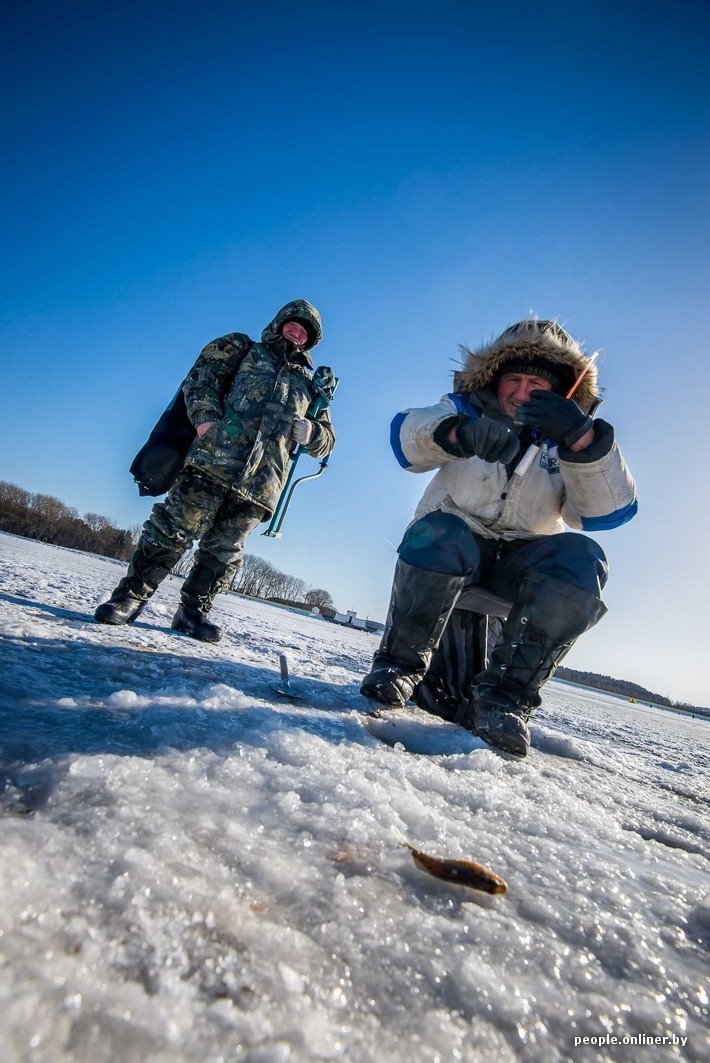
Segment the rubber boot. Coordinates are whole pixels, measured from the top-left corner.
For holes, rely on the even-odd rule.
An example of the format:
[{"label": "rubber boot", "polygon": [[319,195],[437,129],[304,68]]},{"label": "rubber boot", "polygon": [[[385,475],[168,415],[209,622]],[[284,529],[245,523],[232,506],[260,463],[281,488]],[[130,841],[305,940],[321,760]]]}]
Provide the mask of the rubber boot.
[{"label": "rubber boot", "polygon": [[229,584],[237,569],[235,564],[222,561],[211,555],[200,551],[190,572],[185,580],[181,592],[182,603],[179,607],[172,621],[172,629],[201,641],[214,643],[221,639],[222,631],[218,625],[208,620],[214,599],[221,589]]},{"label": "rubber boot", "polygon": [[97,622],[115,626],[118,626],[134,622],[145,607],[147,599],[142,599],[127,590],[120,592],[116,589],[108,601],[100,604],[95,610],[94,617]]},{"label": "rubber boot", "polygon": [[127,573],[116,587],[108,601],[99,605],[93,615],[97,622],[117,626],[134,622],[137,618],[159,585],[181,557],[183,551],[166,547],[141,538],[129,562]]},{"label": "rubber boot", "polygon": [[439,573],[412,566],[400,558],[397,562],[385,630],[379,649],[374,655],[372,669],[361,685],[361,693],[366,697],[387,705],[403,706],[412,695],[414,689],[424,676],[442,636],[452,610],[465,582],[465,577]]},{"label": "rubber boot", "polygon": [[209,609],[203,609],[181,604],[176,612],[171,625],[172,629],[200,641],[215,643],[221,639],[222,633],[221,628],[216,624],[209,621],[208,616]]},{"label": "rubber boot", "polygon": [[501,636],[491,656],[488,667],[476,677],[473,698],[458,711],[456,722],[466,727],[489,744],[519,757],[525,756],[530,746],[530,734],[527,721],[532,711],[540,705],[539,691],[579,636],[598,622],[607,610],[600,598],[564,581],[529,570],[523,579],[519,595],[502,629]]}]

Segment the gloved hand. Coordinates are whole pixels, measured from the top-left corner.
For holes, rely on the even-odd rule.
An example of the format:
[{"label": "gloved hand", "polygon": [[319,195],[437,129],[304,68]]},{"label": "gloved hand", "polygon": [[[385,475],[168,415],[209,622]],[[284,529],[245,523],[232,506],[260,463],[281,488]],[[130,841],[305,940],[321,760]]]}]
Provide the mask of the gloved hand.
[{"label": "gloved hand", "polygon": [[463,457],[477,456],[488,462],[501,462],[505,464],[512,460],[519,451],[519,442],[517,436],[503,423],[485,416],[476,419],[466,416],[461,416],[454,430],[457,444]]},{"label": "gloved hand", "polygon": [[306,446],[309,442],[313,434],[314,426],[312,422],[305,418],[295,417],[293,421],[291,434],[294,441],[299,444]]},{"label": "gloved hand", "polygon": [[536,390],[531,392],[528,400],[517,408],[514,422],[538,428],[545,437],[549,437],[559,444],[571,447],[594,426],[592,419],[582,411],[573,399],[564,397],[552,391]]}]

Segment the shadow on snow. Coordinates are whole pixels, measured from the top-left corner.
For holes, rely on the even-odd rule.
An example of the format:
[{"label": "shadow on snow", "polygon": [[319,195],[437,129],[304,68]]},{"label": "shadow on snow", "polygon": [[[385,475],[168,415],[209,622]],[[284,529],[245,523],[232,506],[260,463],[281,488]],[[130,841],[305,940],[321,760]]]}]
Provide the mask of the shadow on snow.
[{"label": "shadow on snow", "polygon": [[[240,745],[264,747],[273,731],[297,729],[333,743],[372,744],[375,740],[364,730],[354,712],[362,706],[357,683],[341,686],[312,678],[297,681],[304,700],[283,699],[283,710],[271,704],[281,700],[271,687],[280,680],[278,670],[212,657],[175,653],[118,642],[114,645],[79,637],[74,639],[8,635],[0,639],[0,675],[4,675],[0,697],[0,794],[12,787],[22,792],[21,806],[37,807],[44,803],[69,765],[46,763],[75,754],[150,757],[162,752],[201,749],[226,753]],[[5,600],[31,605],[65,619],[93,623],[93,617],[4,595]],[[184,647],[185,637],[170,632]]]}]

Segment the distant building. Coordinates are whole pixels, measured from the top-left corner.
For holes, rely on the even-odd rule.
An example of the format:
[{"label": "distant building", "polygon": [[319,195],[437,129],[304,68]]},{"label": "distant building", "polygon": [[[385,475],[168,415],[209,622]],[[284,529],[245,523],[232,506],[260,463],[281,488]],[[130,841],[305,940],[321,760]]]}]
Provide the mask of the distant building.
[{"label": "distant building", "polygon": [[274,596],[264,599],[256,599],[285,608],[294,610],[312,615],[319,616],[328,621],[370,632],[384,632],[384,624],[374,620],[358,618],[356,611],[349,610],[344,614],[326,606],[312,606],[303,602],[290,600]]},{"label": "distant building", "polygon": [[363,619],[358,617],[356,612],[349,610],[344,614],[336,612],[333,618],[334,622],[370,632],[380,632],[384,631],[384,624],[367,618]]}]

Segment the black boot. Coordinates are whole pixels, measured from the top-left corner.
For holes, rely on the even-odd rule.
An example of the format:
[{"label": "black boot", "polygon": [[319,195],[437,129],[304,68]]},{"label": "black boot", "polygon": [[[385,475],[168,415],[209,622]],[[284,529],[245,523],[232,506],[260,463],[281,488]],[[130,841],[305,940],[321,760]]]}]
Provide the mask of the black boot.
[{"label": "black boot", "polygon": [[218,642],[222,634],[220,627],[207,619],[215,597],[224,588],[228,586],[238,568],[238,563],[222,561],[213,555],[200,550],[197,554],[192,568],[185,580],[181,592],[182,603],[176,613],[171,626],[175,630],[201,641]]},{"label": "black boot", "polygon": [[171,624],[172,629],[201,641],[216,643],[221,639],[222,632],[219,626],[207,620],[207,611],[183,603],[178,608]]},{"label": "black boot", "polygon": [[117,589],[108,601],[99,605],[95,611],[94,616],[96,622],[117,626],[134,622],[145,606],[147,600],[137,597],[128,590],[121,592]]},{"label": "black boot", "polygon": [[135,621],[147,602],[165,577],[180,558],[182,551],[156,544],[141,537],[130,560],[126,576],[121,580],[108,601],[99,605],[93,615],[97,622],[118,626]]},{"label": "black boot", "polygon": [[374,656],[372,669],[361,685],[361,693],[366,697],[388,705],[403,706],[411,696],[414,689],[426,673],[434,651],[438,645],[452,610],[465,582],[465,577],[438,573],[412,566],[400,558],[397,562],[385,630],[379,649]]},{"label": "black boot", "polygon": [[539,691],[579,636],[599,621],[607,610],[600,598],[564,581],[529,570],[521,583],[520,593],[503,627],[499,641],[491,655],[488,667],[477,676],[474,697],[459,710],[455,721],[471,730],[489,744],[521,757],[526,755],[530,745],[530,734],[527,722],[531,712],[540,705]]}]

